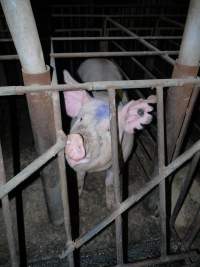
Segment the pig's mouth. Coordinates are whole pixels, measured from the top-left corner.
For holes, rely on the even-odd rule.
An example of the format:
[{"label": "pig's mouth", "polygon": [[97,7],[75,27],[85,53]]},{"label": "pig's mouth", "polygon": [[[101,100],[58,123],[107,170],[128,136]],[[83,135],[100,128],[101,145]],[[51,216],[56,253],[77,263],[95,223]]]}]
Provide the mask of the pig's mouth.
[{"label": "pig's mouth", "polygon": [[66,158],[69,164],[73,167],[79,164],[87,163],[90,159],[90,156],[87,150],[87,146],[84,141],[84,137],[81,134],[77,133],[72,133],[67,136],[67,139],[65,148],[65,152]]}]

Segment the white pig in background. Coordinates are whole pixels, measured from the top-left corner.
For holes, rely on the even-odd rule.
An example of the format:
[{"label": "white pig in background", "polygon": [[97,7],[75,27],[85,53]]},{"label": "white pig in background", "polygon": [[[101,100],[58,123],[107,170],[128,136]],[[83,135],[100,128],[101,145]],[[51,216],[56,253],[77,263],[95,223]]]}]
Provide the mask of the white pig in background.
[{"label": "white pig in background", "polygon": [[[110,123],[109,102],[107,92],[95,92],[92,98],[84,89],[80,91],[68,91],[64,92],[65,105],[67,114],[73,118],[71,125],[70,134],[68,135],[65,150],[66,159],[71,167],[76,171],[79,194],[81,194],[84,183],[84,178],[87,172],[96,172],[106,170],[106,201],[108,207],[112,207],[114,199],[113,194],[113,175],[111,166],[112,162]],[[119,103],[118,108],[119,141],[122,148],[123,159],[126,161],[130,154],[133,146],[134,134],[135,129],[139,130],[143,128],[143,124],[151,123],[152,117],[149,113],[154,109],[147,103],[156,103],[155,96],[150,96],[147,100],[141,99],[135,101],[133,100],[125,104]],[[83,82],[123,80],[117,67],[112,61],[105,59],[88,59],[81,64],[78,70],[78,74]],[[77,83],[65,69],[64,71],[64,79],[65,83],[75,84]]]}]

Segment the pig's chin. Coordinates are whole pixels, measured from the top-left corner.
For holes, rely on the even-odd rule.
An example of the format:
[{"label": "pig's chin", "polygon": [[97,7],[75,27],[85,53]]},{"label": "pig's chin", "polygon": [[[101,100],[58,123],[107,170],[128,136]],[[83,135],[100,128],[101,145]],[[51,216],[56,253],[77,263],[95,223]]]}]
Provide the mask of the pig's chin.
[{"label": "pig's chin", "polygon": [[87,156],[82,159],[80,160],[74,160],[68,157],[67,156],[67,160],[70,166],[73,167],[74,167],[80,164],[84,164],[89,162],[90,158],[88,158]]}]

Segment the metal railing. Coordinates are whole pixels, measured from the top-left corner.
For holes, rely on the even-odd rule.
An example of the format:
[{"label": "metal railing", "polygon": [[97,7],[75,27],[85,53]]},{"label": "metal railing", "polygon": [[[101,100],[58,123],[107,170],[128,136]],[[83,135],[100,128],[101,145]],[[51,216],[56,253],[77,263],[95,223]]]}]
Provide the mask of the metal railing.
[{"label": "metal railing", "polygon": [[[57,139],[56,143],[19,173],[7,182],[6,179],[2,152],[0,151],[0,197],[2,200],[3,214],[5,221],[12,266],[19,266],[19,262],[12,227],[12,221],[10,212],[8,195],[11,191],[30,177],[30,175],[46,164],[52,158],[57,156],[60,174],[61,193],[62,197],[64,213],[64,222],[67,239],[66,242],[66,249],[60,257],[68,257],[70,267],[74,267],[74,262],[73,251],[79,248],[99,233],[115,220],[116,228],[117,266],[145,266],[151,264],[163,263],[189,259],[195,254],[189,248],[193,239],[187,239],[186,252],[178,254],[169,255],[167,249],[166,212],[166,195],[165,180],[186,162],[192,159],[191,167],[194,171],[199,160],[200,150],[200,140],[178,157],[172,161],[169,165],[165,166],[165,134],[163,92],[167,87],[176,86],[181,86],[187,84],[193,84],[196,91],[199,90],[200,82],[199,78],[175,79],[128,80],[116,81],[108,81],[81,83],[76,85],[64,84],[58,84],[55,63],[55,58],[62,57],[66,57],[71,58],[75,57],[104,56],[123,56],[124,52],[129,53],[125,56],[137,56],[157,55],[170,64],[174,65],[174,61],[170,56],[170,51],[161,51],[146,41],[152,37],[150,36],[146,38],[138,36],[110,18],[106,17],[110,22],[128,34],[128,39],[137,39],[152,51],[144,51],[128,52],[124,51],[116,52],[93,52],[92,54],[86,53],[54,53],[53,46],[53,42],[59,40],[53,37],[51,43],[51,65],[54,69],[51,85],[13,86],[7,86],[1,87],[0,96],[6,96],[48,91],[52,96],[55,125],[57,135]],[[74,90],[84,89],[91,91],[96,90],[108,90],[110,107],[111,121],[110,125],[111,129],[112,152],[112,164],[115,176],[115,193],[117,202],[115,210],[103,220],[83,235],[72,241],[68,196],[67,180],[65,168],[64,151],[66,137],[62,130],[61,115],[60,108],[59,91]],[[137,90],[141,88],[145,89],[156,88],[157,100],[157,132],[158,154],[158,164],[159,170],[157,175],[135,194],[122,201],[120,196],[121,192],[119,179],[118,146],[115,94],[118,89]],[[121,215],[130,208],[135,205],[156,186],[159,186],[160,192],[161,237],[161,257],[130,264],[124,264],[123,259],[123,240],[122,220]],[[172,222],[174,222],[186,193],[188,186],[188,180],[183,186],[181,193]],[[121,37],[102,37],[102,40],[110,40],[115,41]],[[194,237],[198,229],[195,227],[190,237]],[[189,178],[193,177],[193,171],[190,171]],[[172,51],[172,54],[177,54],[177,51]],[[73,40],[74,37],[70,37],[69,41]],[[14,59],[10,57],[5,60]]]}]

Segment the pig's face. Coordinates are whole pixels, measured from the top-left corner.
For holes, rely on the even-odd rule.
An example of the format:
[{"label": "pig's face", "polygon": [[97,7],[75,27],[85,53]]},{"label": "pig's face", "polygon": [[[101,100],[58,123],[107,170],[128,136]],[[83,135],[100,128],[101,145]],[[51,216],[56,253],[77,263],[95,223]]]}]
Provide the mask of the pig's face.
[{"label": "pig's face", "polygon": [[111,142],[109,122],[109,105],[105,101],[97,100],[91,97],[80,109],[78,115],[74,118],[66,146],[65,150],[66,158],[70,166],[77,170],[83,170],[87,171],[100,169],[109,167],[111,162]]},{"label": "pig's face", "polygon": [[[66,113],[73,118],[72,125],[65,149],[66,158],[70,166],[76,170],[87,171],[98,171],[108,169],[111,165],[111,144],[110,125],[109,106],[107,100],[103,101],[90,96],[86,91],[83,90],[79,91],[69,91],[64,93]],[[118,120],[120,141],[124,132],[131,134],[136,129],[143,129],[143,124],[147,124],[151,122],[152,116],[148,113],[154,109],[147,103],[155,103],[156,100],[154,96],[150,96],[147,100],[141,99],[134,101],[134,99],[122,107],[118,107]],[[64,71],[65,83],[76,83],[67,71]]]}]

